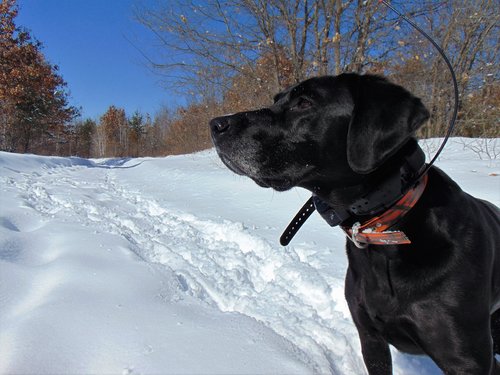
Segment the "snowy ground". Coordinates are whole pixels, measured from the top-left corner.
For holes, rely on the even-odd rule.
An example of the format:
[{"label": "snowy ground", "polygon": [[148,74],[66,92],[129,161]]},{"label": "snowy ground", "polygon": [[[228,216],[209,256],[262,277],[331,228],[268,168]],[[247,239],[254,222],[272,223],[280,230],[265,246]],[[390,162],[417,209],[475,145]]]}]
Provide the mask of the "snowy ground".
[{"label": "snowy ground", "polygon": [[[300,189],[279,193],[260,188],[248,179],[234,175],[221,164],[212,150],[200,154],[154,159],[86,160],[0,153],[0,373],[105,373],[146,374],[151,373],[258,374],[365,374],[356,333],[344,301],[343,289],[346,261],[342,232],[330,228],[314,214],[287,248],[277,244],[280,233],[310,194]],[[500,205],[500,161],[480,161],[476,154],[463,148],[464,141],[453,139],[437,164],[474,195]],[[395,374],[440,374],[439,370],[426,358],[402,355],[394,351]]]}]

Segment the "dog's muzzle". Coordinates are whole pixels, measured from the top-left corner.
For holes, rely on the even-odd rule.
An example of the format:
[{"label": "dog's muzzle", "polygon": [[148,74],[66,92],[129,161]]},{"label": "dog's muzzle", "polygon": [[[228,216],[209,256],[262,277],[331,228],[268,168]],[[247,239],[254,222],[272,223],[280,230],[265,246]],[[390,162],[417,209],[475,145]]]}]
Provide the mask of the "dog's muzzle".
[{"label": "dog's muzzle", "polygon": [[240,116],[234,115],[228,115],[226,116],[218,117],[211,120],[209,124],[210,126],[212,137],[215,144],[222,135],[238,125],[241,121]]},{"label": "dog's muzzle", "polygon": [[219,118],[212,119],[210,122],[210,126],[212,133],[212,135],[218,135],[226,131],[230,126],[230,122],[228,118],[226,117],[217,117]]},{"label": "dog's muzzle", "polygon": [[225,165],[236,174],[243,175],[249,175],[239,165],[238,160],[242,159],[241,147],[235,147],[239,142],[238,138],[234,137],[234,133],[238,133],[237,129],[241,129],[241,117],[237,115],[227,115],[212,119],[209,123],[210,130],[213,143],[219,156]]}]

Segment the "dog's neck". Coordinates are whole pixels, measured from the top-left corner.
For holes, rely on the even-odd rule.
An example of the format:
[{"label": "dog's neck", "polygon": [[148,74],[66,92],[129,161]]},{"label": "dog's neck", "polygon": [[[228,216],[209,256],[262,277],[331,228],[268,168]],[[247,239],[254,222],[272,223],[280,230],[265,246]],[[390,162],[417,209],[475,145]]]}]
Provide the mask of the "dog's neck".
[{"label": "dog's neck", "polygon": [[339,224],[345,221],[349,223],[360,222],[377,215],[389,208],[411,188],[425,163],[425,155],[416,141],[412,139],[382,167],[371,174],[362,176],[356,184],[328,190],[324,188],[314,192],[316,207],[320,212],[328,207],[338,213]]},{"label": "dog's neck", "polygon": [[353,183],[339,188],[330,183],[314,184],[312,188],[304,186],[313,192],[313,196],[307,201],[285,230],[280,239],[280,243],[284,246],[288,244],[303,224],[316,209],[329,225],[334,226],[341,225],[345,231],[354,228],[354,224],[365,223],[385,212],[392,206],[404,197],[418,200],[420,192],[417,197],[410,193],[411,197],[405,197],[406,193],[412,190],[421,183],[419,176],[425,165],[425,157],[416,140],[412,139],[397,153],[388,162],[385,168],[381,168],[374,173],[364,176]]}]

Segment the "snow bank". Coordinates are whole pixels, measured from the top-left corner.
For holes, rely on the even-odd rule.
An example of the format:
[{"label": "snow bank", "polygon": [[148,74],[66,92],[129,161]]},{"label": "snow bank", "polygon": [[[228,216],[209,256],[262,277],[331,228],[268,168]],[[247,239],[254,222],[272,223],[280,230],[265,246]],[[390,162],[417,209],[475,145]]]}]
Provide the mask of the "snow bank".
[{"label": "snow bank", "polygon": [[[310,194],[299,189],[282,194],[259,188],[248,179],[234,175],[221,164],[212,150],[198,154],[164,158],[93,160],[0,153],[0,373],[296,373],[365,374],[357,336],[343,297],[343,282],[346,265],[343,234],[329,227],[315,214],[288,247],[278,245],[279,234]],[[437,163],[472,194],[500,205],[499,162],[479,160],[474,153],[463,149],[463,141],[454,139]],[[440,374],[439,370],[427,359],[394,353],[395,372],[407,374]]]}]

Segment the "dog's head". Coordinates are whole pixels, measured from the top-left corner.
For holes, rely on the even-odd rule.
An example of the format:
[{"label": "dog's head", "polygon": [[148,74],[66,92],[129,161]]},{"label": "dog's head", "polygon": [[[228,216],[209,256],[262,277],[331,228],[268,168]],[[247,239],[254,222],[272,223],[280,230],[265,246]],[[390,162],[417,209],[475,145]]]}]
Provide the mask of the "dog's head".
[{"label": "dog's head", "polygon": [[335,77],[329,76],[314,78],[304,81],[276,95],[273,105],[262,109],[215,118],[210,123],[213,142],[222,161],[233,171],[251,178],[260,185],[282,191],[296,186],[312,189],[313,185],[322,184],[341,186],[345,181],[354,180],[375,171],[385,163],[412,137],[414,132],[428,119],[429,113],[420,100],[403,88],[377,76],[350,74],[343,74]]}]

